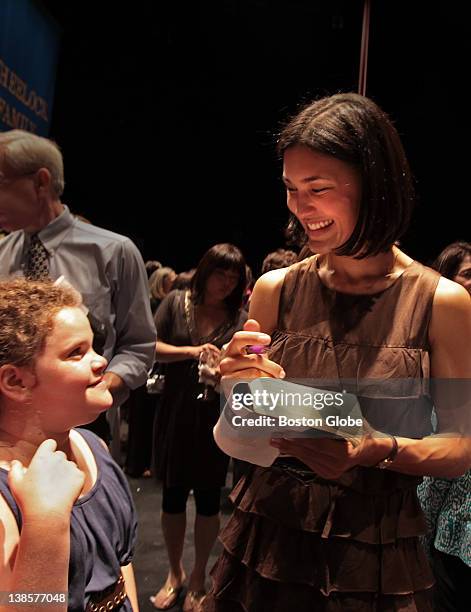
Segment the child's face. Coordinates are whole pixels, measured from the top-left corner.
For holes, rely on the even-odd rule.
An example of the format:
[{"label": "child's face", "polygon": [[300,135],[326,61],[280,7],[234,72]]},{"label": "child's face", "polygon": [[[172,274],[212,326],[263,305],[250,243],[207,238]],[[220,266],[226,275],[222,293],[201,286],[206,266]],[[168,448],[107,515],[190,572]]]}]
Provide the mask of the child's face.
[{"label": "child's face", "polygon": [[55,315],[53,331],[46,340],[45,351],[37,358],[35,367],[36,383],[31,392],[32,405],[40,417],[40,421],[44,430],[53,433],[67,430],[75,426],[85,424],[93,420],[103,411],[109,408],[113,401],[106,382],[101,378],[107,363],[106,359],[96,353],[92,347],[93,335],[87,318],[79,308],[64,308]]}]

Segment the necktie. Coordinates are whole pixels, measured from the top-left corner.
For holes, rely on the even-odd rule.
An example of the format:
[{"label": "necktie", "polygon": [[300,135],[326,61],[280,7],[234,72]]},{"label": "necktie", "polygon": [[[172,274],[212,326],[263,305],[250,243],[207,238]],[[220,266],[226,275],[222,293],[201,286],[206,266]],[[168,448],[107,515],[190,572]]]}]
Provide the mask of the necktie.
[{"label": "necktie", "polygon": [[49,278],[49,271],[48,254],[46,249],[36,233],[31,236],[29,249],[26,256],[26,264],[24,272],[24,276],[29,280],[43,280]]}]

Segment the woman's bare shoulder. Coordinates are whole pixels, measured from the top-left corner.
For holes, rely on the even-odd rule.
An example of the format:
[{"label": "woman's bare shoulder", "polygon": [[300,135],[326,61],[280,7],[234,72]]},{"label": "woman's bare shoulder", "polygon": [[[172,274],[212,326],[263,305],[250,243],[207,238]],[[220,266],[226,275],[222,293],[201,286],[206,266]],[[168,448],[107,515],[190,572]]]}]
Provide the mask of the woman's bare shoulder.
[{"label": "woman's bare shoulder", "polygon": [[277,327],[279,306],[281,292],[286,275],[292,266],[289,267],[273,270],[264,274],[257,280],[252,293],[250,305],[249,318],[257,320],[260,324],[262,332],[270,333]]},{"label": "woman's bare shoulder", "polygon": [[432,355],[434,375],[440,377],[468,378],[471,374],[471,370],[469,346],[471,345],[471,298],[468,292],[460,285],[441,276],[434,297],[432,315],[429,330],[429,337],[432,348]]},{"label": "woman's bare shoulder", "polygon": [[435,293],[433,302],[432,321],[441,325],[445,324],[455,324],[449,317],[457,316],[460,321],[462,317],[469,322],[469,317],[471,310],[471,296],[464,287],[459,284],[444,277],[440,277]]}]

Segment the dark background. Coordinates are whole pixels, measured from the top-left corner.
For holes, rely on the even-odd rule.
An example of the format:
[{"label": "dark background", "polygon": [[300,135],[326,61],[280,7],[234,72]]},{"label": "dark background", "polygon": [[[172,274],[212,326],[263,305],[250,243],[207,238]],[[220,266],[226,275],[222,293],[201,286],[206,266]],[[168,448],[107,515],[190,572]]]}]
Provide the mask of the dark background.
[{"label": "dark background", "polygon": [[[280,122],[297,109],[299,103],[321,95],[357,89],[363,0],[208,0],[187,4],[137,0],[120,6],[116,2],[41,0],[63,29],[51,133],[64,150],[66,177],[65,202],[96,224],[130,236],[139,245],[145,259],[157,259],[179,271],[193,267],[206,249],[216,242],[231,241],[240,247],[257,273],[265,253],[284,244],[283,230],[287,217],[273,144]],[[419,204],[411,230],[402,245],[410,255],[426,262],[452,240],[471,238],[465,221],[468,205],[469,159],[466,147],[470,137],[468,88],[471,28],[459,1],[448,1],[444,7],[424,2],[372,0],[367,93],[391,115],[403,139],[417,182]]]}]

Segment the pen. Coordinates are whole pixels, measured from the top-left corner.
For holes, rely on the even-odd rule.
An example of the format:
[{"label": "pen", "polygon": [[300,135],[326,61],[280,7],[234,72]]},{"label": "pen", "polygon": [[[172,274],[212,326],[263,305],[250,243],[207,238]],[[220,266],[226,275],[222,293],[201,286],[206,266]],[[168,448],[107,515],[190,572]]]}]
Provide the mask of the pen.
[{"label": "pen", "polygon": [[269,350],[269,346],[259,345],[250,345],[246,347],[246,350],[248,354],[254,354],[261,355],[265,353]]}]

